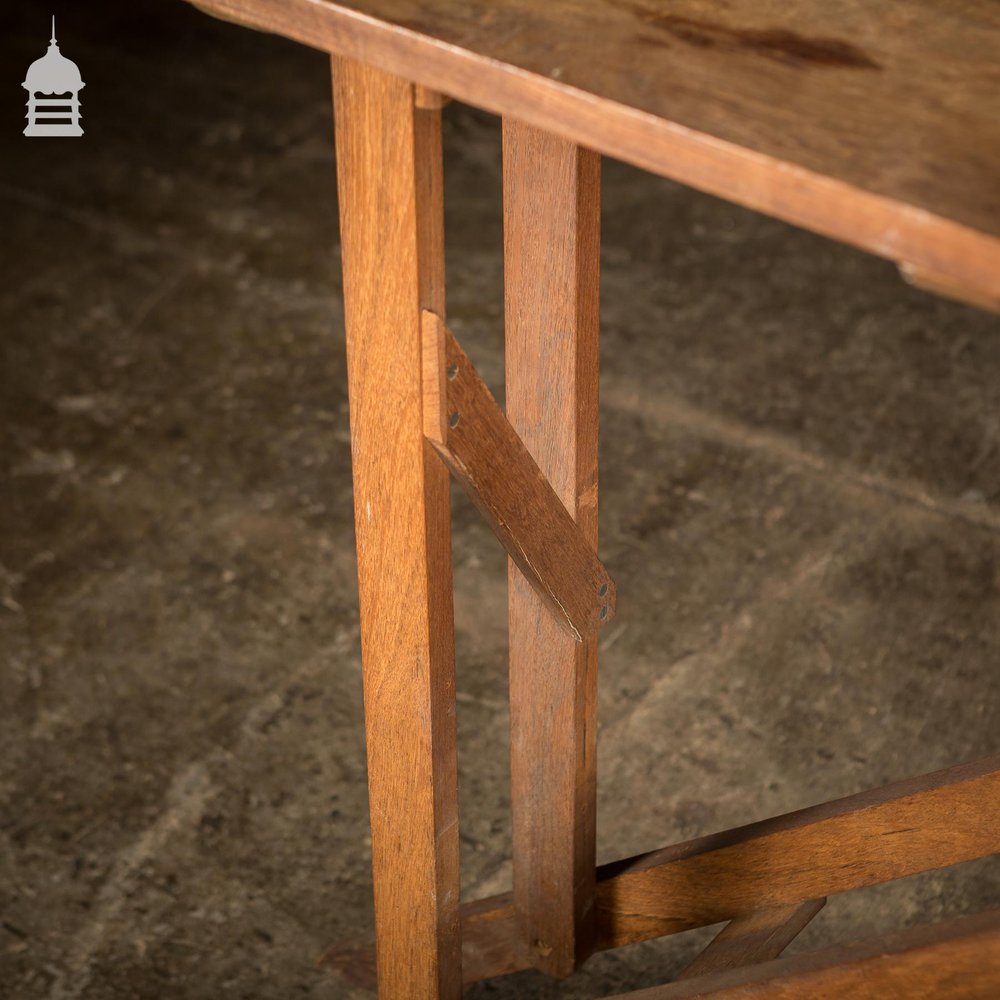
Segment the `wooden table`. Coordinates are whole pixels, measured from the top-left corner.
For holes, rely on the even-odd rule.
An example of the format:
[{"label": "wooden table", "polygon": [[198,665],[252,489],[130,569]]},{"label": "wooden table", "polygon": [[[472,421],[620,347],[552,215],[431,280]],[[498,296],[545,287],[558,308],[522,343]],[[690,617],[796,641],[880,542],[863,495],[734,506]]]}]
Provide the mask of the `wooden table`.
[{"label": "wooden table", "polygon": [[[916,284],[986,307],[1000,307],[1000,5],[989,0],[905,0],[887,5],[851,0],[549,0],[424,0],[196,0],[209,13],[287,36],[332,54],[345,300],[380,996],[394,1000],[458,997],[464,983],[530,967],[565,976],[594,951],[724,921],[728,925],[679,981],[634,997],[995,997],[1000,995],[1000,914],[990,913],[885,939],[788,959],[777,957],[829,895],[1000,851],[1000,755],[595,869],[596,633],[615,613],[615,586],[596,555],[600,153],[619,159],[889,258]],[[473,904],[460,904],[449,472],[460,479],[510,555],[509,598],[513,849],[513,892]],[[500,409],[445,323],[440,108],[451,97],[503,115],[506,411]]]}]

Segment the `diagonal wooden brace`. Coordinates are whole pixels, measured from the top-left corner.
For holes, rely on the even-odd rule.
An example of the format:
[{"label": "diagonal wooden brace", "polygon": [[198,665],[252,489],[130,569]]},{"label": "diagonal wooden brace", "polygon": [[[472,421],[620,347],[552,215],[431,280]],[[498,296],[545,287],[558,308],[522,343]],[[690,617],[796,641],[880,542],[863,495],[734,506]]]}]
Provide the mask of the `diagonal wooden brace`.
[{"label": "diagonal wooden brace", "polygon": [[436,313],[426,310],[422,313],[423,365],[423,432],[461,483],[501,543],[560,624],[580,642],[614,617],[616,596],[614,582],[573,519],[537,465],[450,330]]},{"label": "diagonal wooden brace", "polygon": [[677,980],[689,979],[729,969],[739,968],[776,959],[821,910],[826,902],[825,896],[815,899],[752,912],[741,915],[730,921],[701,954],[678,975]]}]

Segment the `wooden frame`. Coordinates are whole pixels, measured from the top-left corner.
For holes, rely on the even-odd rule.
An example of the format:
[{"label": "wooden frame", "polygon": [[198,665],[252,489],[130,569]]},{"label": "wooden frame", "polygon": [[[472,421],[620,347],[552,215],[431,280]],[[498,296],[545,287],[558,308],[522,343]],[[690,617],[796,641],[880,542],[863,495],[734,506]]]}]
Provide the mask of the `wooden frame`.
[{"label": "wooden frame", "polygon": [[[600,151],[896,259],[912,281],[989,307],[1000,304],[1000,234],[970,225],[966,203],[939,186],[930,200],[961,209],[953,216],[863,187],[840,160],[826,174],[624,104],[613,79],[591,95],[490,55],[488,38],[475,50],[442,41],[448,24],[402,26],[323,0],[197,0],[211,10],[328,49],[333,61],[376,914],[376,961],[380,996],[390,1000],[456,1000],[464,983],[533,967],[563,977],[594,951],[724,922],[726,926],[676,983],[630,994],[638,1000],[678,1000],[689,997],[991,997],[1000,993],[1000,914],[988,914],[786,960],[778,955],[820,911],[827,896],[1000,852],[1000,755],[595,868],[597,629],[615,614],[615,586],[597,556],[598,319]],[[459,902],[457,778],[448,468],[461,480],[508,552],[513,840],[513,892],[464,906]],[[440,116],[446,92],[503,114],[506,406],[504,415],[445,324]],[[797,56],[873,68],[869,55],[822,38],[798,44]],[[735,35],[730,27],[699,23],[702,43],[779,45],[798,35]],[[660,13],[632,5],[632,15],[663,27]]]}]

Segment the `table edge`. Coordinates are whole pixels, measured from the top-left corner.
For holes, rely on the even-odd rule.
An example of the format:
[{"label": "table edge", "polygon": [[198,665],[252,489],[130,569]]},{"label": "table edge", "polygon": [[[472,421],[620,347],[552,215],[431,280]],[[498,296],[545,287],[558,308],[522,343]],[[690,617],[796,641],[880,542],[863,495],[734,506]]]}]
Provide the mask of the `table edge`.
[{"label": "table edge", "polygon": [[[881,256],[900,265],[905,276],[934,291],[985,308],[1000,310],[1000,238],[933,212],[684,126],[429,36],[323,0],[185,0],[202,11],[227,21],[277,34],[330,53],[365,62],[492,113],[521,120],[606,155],[721,198]],[[921,282],[920,275],[933,275],[933,281]]]}]

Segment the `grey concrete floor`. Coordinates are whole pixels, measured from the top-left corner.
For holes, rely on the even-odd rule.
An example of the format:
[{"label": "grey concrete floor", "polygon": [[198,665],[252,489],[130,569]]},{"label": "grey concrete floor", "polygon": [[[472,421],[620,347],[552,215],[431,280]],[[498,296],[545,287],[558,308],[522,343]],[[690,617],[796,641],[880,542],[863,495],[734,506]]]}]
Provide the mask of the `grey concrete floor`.
[{"label": "grey concrete floor", "polygon": [[[372,917],[337,218],[327,68],[321,55],[163,1],[59,6],[61,49],[83,69],[84,139],[24,140],[19,80],[47,43],[49,7],[17,2],[0,12],[2,62],[0,368],[0,996],[16,998],[371,998],[361,976],[316,967],[327,945],[369,935]],[[601,552],[619,584],[619,618],[601,635],[599,857],[601,862],[1000,750],[1000,321],[906,287],[892,265],[609,161],[604,175]],[[510,884],[504,556],[469,504],[454,495],[463,889],[471,899]],[[453,327],[497,392],[502,381],[502,276],[498,121],[455,104],[445,111],[449,310]],[[1000,870],[987,860],[835,899],[792,948],[806,949],[999,904]],[[668,980],[707,939],[704,931],[599,956],[562,984],[530,973],[472,987],[469,997],[582,998]]]}]

